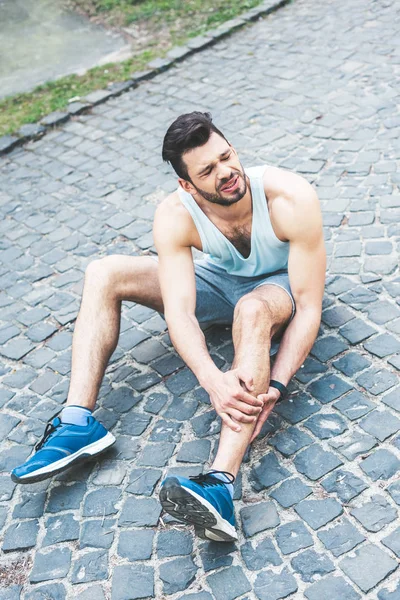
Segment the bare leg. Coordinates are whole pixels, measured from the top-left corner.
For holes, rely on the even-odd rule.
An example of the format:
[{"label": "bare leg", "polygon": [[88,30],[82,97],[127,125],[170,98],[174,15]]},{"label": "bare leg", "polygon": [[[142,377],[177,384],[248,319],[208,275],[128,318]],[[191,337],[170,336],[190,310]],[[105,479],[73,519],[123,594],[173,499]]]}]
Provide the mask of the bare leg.
[{"label": "bare leg", "polygon": [[72,348],[72,370],[67,405],[80,405],[93,410],[108,361],[118,342],[122,300],[130,300],[150,307],[163,313],[163,305],[158,280],[158,263],[149,257],[133,257],[114,255],[91,262],[86,271],[82,301],[74,332]]},{"label": "bare leg", "polygon": [[[265,284],[240,299],[235,308],[232,332],[235,354],[232,368],[242,367],[252,374],[254,386],[253,396],[263,393],[268,389],[270,374],[270,351],[271,339],[289,320],[292,309],[291,301],[286,292],[277,286]],[[241,432],[235,432],[223,423],[217,455],[212,466],[216,470],[227,471],[236,476],[238,472],[255,426],[256,422],[248,424],[241,423]]]}]

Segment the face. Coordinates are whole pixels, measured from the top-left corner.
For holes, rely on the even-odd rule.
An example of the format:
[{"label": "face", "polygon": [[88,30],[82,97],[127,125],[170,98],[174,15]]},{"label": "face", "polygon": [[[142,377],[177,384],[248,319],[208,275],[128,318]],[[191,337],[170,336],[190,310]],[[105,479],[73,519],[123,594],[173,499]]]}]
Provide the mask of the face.
[{"label": "face", "polygon": [[214,131],[205,145],[192,149],[183,155],[191,182],[180,179],[181,184],[185,190],[194,195],[198,193],[206,200],[212,203],[227,206],[234,204],[243,198],[247,191],[247,184],[243,168],[233,147],[229,145],[227,141]]}]

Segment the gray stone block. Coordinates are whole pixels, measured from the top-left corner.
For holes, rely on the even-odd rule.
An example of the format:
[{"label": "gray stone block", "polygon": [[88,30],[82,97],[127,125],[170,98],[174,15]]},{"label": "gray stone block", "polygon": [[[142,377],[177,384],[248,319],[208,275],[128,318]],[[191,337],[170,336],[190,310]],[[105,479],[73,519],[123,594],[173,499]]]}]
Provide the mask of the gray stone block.
[{"label": "gray stone block", "polygon": [[269,440],[269,443],[282,454],[286,457],[289,457],[301,449],[313,442],[313,438],[304,432],[294,427],[290,427],[276,434]]},{"label": "gray stone block", "polygon": [[275,412],[292,424],[296,424],[308,417],[320,409],[320,405],[312,398],[307,394],[301,392],[294,397],[290,397],[283,402],[275,405]]},{"label": "gray stone block", "polygon": [[290,474],[288,470],[281,466],[275,455],[271,452],[262,457],[253,467],[250,472],[249,478],[252,488],[257,491],[260,491],[269,487],[287,478]]},{"label": "gray stone block", "polygon": [[373,354],[381,358],[382,358],[400,351],[400,341],[393,336],[389,334],[385,333],[374,337],[370,340],[364,344],[364,348]]},{"label": "gray stone block", "polygon": [[[37,518],[43,515],[46,496],[46,492],[39,492],[37,493],[22,493],[20,497],[20,502],[15,505],[13,512],[13,518]],[[4,489],[2,481],[0,487],[3,491]],[[14,489],[15,484],[11,483]],[[0,499],[4,498],[0,495]],[[9,479],[8,475],[6,479]]]},{"label": "gray stone block", "polygon": [[398,376],[395,374],[385,369],[377,368],[372,368],[361,374],[356,380],[359,385],[363,387],[369,392],[374,395],[378,395],[388,390],[398,383]]},{"label": "gray stone block", "polygon": [[153,492],[156,485],[160,479],[163,471],[156,469],[133,469],[130,475],[128,488],[127,486],[126,491],[133,494],[140,495],[151,496]]},{"label": "gray stone block", "polygon": [[191,441],[183,444],[178,453],[176,459],[179,462],[200,463],[202,464],[208,461],[210,454],[211,448],[211,444],[210,440],[204,439],[197,440]]},{"label": "gray stone block", "polygon": [[114,537],[114,532],[113,527],[115,523],[115,520],[109,519],[103,519],[101,520],[91,520],[82,523],[81,532],[79,539],[79,544],[80,548],[84,548],[88,547],[95,548],[101,548],[108,549],[112,544]]},{"label": "gray stone block", "polygon": [[383,544],[387,547],[399,558],[400,558],[400,527],[396,528],[392,533],[381,540]]},{"label": "gray stone block", "polygon": [[126,526],[135,526],[140,527],[147,526],[152,527],[157,525],[159,517],[161,513],[161,507],[158,501],[153,498],[148,498],[144,499],[140,498],[134,498],[128,497],[125,502],[122,509],[119,520],[119,526],[123,527]]},{"label": "gray stone block", "polygon": [[326,413],[321,414],[317,414],[310,417],[304,424],[314,435],[321,439],[327,439],[341,434],[348,429],[346,421],[338,415]]},{"label": "gray stone block", "polygon": [[387,410],[374,410],[361,420],[359,424],[362,429],[375,437],[382,442],[395,433],[400,430],[400,419]]},{"label": "gray stone block", "polygon": [[368,488],[368,484],[362,480],[362,479],[351,473],[341,469],[337,469],[325,478],[321,483],[325,490],[331,493],[336,493],[341,500],[346,503],[358,495],[363,491]]},{"label": "gray stone block", "polygon": [[[177,422],[172,421],[168,421],[161,419],[156,424],[150,434],[149,441],[156,442],[170,442],[179,443],[181,435],[180,431],[182,424]],[[215,413],[214,416],[215,419]]]},{"label": "gray stone block", "polygon": [[369,435],[360,433],[356,431],[352,431],[341,440],[332,439],[329,443],[349,460],[353,460],[358,456],[363,455],[377,445],[376,439]]},{"label": "gray stone block", "polygon": [[316,341],[311,351],[311,354],[320,361],[325,362],[329,360],[335,356],[339,354],[348,348],[347,344],[338,338],[332,336],[328,336],[323,338]]},{"label": "gray stone block", "polygon": [[325,450],[317,444],[314,444],[306,449],[301,451],[294,459],[294,463],[298,471],[314,481],[331,471],[342,464],[342,461],[334,454]]},{"label": "gray stone block", "polygon": [[251,585],[240,566],[231,566],[227,568],[212,574],[207,577],[207,582],[211,589],[216,600],[234,600],[248,592],[251,591]]},{"label": "gray stone block", "polygon": [[152,554],[153,540],[155,533],[153,530],[129,530],[127,531],[121,531],[119,539],[118,550],[118,554],[122,557],[127,559],[132,562],[140,560],[146,560],[150,558]]},{"label": "gray stone block", "polygon": [[284,508],[288,508],[299,502],[312,493],[312,488],[304,483],[298,478],[294,478],[285,481],[276,489],[270,493],[270,496],[279,502]]},{"label": "gray stone block", "polygon": [[241,545],[241,554],[247,568],[252,571],[258,571],[269,565],[278,566],[282,564],[282,561],[273,543],[270,539],[267,538],[256,544],[249,541]]},{"label": "gray stone block", "polygon": [[38,520],[34,520],[12,523],[7,529],[4,535],[4,539],[2,547],[3,552],[22,551],[35,546],[39,528]]},{"label": "gray stone block", "polygon": [[321,402],[324,404],[336,399],[353,388],[340,378],[333,374],[329,374],[322,377],[311,384],[308,389],[311,394]]},{"label": "gray stone block", "polygon": [[312,585],[305,590],[305,595],[308,600],[319,600],[322,598],[332,598],[343,600],[358,600],[362,597],[348,584],[344,578],[331,575],[328,576]]},{"label": "gray stone block", "polygon": [[348,552],[366,539],[345,517],[344,519],[328,529],[319,531],[317,535],[327,549],[336,557]]},{"label": "gray stone block", "polygon": [[192,418],[196,411],[198,406],[198,402],[194,399],[175,397],[166,409],[162,415],[167,419],[171,419],[179,421],[186,421]]},{"label": "gray stone block", "polygon": [[166,594],[173,594],[186,589],[195,578],[198,568],[191,557],[187,556],[187,557],[178,558],[164,563],[160,566],[160,578],[163,583],[163,592]]},{"label": "gray stone block", "polygon": [[316,530],[325,525],[340,515],[343,511],[342,505],[333,498],[326,498],[319,500],[304,500],[295,506],[295,510],[303,520],[307,522],[309,526]]},{"label": "gray stone block", "polygon": [[105,580],[108,578],[108,553],[102,550],[98,550],[86,554],[75,560],[72,567],[71,580],[72,584],[78,584],[92,581]]},{"label": "gray stone block", "polygon": [[363,416],[375,408],[375,404],[366,398],[366,396],[355,390],[350,393],[333,404],[333,406],[348,418],[348,419],[353,420]]},{"label": "gray stone block", "polygon": [[319,554],[313,550],[309,549],[299,554],[291,560],[291,564],[294,570],[299,573],[303,581],[308,582],[316,581],[326,574],[336,570],[334,565],[327,555]]},{"label": "gray stone block", "polygon": [[157,554],[159,558],[164,558],[191,554],[193,547],[193,541],[190,532],[186,531],[182,531],[174,529],[159,532],[157,544]]},{"label": "gray stone block", "polygon": [[366,593],[386,577],[398,567],[398,562],[392,558],[377,546],[369,544],[355,550],[355,557],[347,556],[341,560],[340,567],[343,571],[362,591]]},{"label": "gray stone block", "polygon": [[257,575],[254,585],[254,589],[257,595],[260,600],[277,600],[289,596],[297,591],[298,586],[294,577],[287,569],[283,569],[280,573],[275,573],[272,571],[263,571]]},{"label": "gray stone block", "polygon": [[360,467],[373,481],[377,481],[378,479],[382,479],[386,480],[391,478],[394,474],[398,472],[400,468],[400,460],[394,454],[387,450],[382,448],[377,450],[360,463]]},{"label": "gray stone block", "polygon": [[304,548],[306,548],[313,545],[313,540],[311,535],[306,528],[302,521],[295,521],[279,526],[276,532],[276,541],[281,551],[284,555],[292,553]]},{"label": "gray stone block", "polygon": [[35,555],[34,564],[29,579],[31,583],[36,583],[49,580],[62,578],[66,576],[69,570],[71,561],[71,550],[67,548],[57,548],[48,552],[38,551]]},{"label": "gray stone block", "polygon": [[83,516],[105,516],[114,514],[118,512],[116,506],[121,496],[121,489],[118,487],[112,487],[110,486],[103,489],[95,490],[91,492],[86,496],[83,508]]},{"label": "gray stone block", "polygon": [[240,510],[240,516],[241,518],[243,531],[246,538],[250,537],[261,531],[276,527],[281,522],[273,502],[262,502],[245,507]]},{"label": "gray stone block", "polygon": [[378,600],[400,600],[400,582],[399,582],[394,590],[390,590],[387,588],[380,590],[377,596]]},{"label": "gray stone block", "polygon": [[372,364],[366,357],[361,355],[357,352],[348,352],[338,360],[333,362],[333,366],[349,377],[353,377],[356,373],[366,368]]},{"label": "gray stone block", "polygon": [[362,524],[364,528],[371,532],[377,532],[397,518],[397,510],[391,506],[384,496],[375,494],[371,497],[371,501],[364,504],[359,507],[353,508],[349,513],[353,516]]},{"label": "gray stone block", "polygon": [[45,525],[46,533],[45,537],[42,543],[43,547],[55,544],[56,543],[75,540],[79,539],[79,521],[75,519],[73,515],[69,513],[70,514],[63,514],[48,518]]},{"label": "gray stone block", "polygon": [[400,506],[400,481],[397,481],[388,486],[387,490],[390,494],[395,502]]},{"label": "gray stone block", "polygon": [[191,424],[193,429],[196,436],[201,438],[210,436],[219,433],[221,429],[221,423],[220,419],[217,415],[213,409],[191,419]]},{"label": "gray stone block", "polygon": [[25,595],[26,600],[66,600],[66,590],[63,584],[59,583],[54,583],[36,587]]}]

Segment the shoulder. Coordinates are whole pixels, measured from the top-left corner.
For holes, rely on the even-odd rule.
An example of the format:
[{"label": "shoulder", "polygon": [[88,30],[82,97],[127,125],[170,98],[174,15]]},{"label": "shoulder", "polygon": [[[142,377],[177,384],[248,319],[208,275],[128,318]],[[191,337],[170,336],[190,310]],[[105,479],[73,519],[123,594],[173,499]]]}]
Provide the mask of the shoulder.
[{"label": "shoulder", "polygon": [[178,189],[165,198],[158,206],[155,213],[153,228],[154,238],[155,242],[172,242],[179,245],[188,246],[192,245],[193,230],[194,226],[193,220],[190,214],[181,202]]},{"label": "shoulder", "polygon": [[264,190],[268,200],[271,217],[283,236],[290,241],[302,236],[307,236],[322,233],[322,223],[319,199],[315,189],[305,178],[293,172],[275,167],[266,167],[263,178]]}]

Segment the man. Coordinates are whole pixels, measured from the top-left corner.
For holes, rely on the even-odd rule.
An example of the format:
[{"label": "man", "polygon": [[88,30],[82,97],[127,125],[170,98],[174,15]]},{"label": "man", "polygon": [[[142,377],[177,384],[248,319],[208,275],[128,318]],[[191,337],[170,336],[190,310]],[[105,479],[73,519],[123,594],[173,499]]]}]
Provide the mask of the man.
[{"label": "man", "polygon": [[[273,167],[258,167],[244,170],[234,149],[213,123],[209,113],[194,112],[177,118],[165,134],[162,158],[171,163],[178,176],[179,188],[162,202],[155,213],[154,236],[158,257],[108,256],[91,263],[86,272],[82,302],[73,337],[71,382],[66,406],[59,417],[49,424],[35,454],[11,474],[15,482],[28,483],[49,477],[83,458],[103,451],[115,441],[114,436],[91,416],[106,366],[118,340],[121,302],[127,299],[164,313],[173,345],[210,396],[211,403],[223,422],[218,451],[210,471],[192,478],[168,477],[161,484],[160,499],[165,510],[182,521],[195,525],[198,535],[207,539],[230,541],[236,539],[232,498],[234,481],[247,447],[259,433],[274,405],[286,391],[286,385],[307,356],[317,335],[321,313],[325,271],[325,252],[319,203],[315,191],[302,177]],[[210,357],[200,323],[231,323],[235,355],[231,370],[221,373]],[[193,262],[191,248],[203,251],[206,258]],[[276,360],[270,374],[269,356],[277,352]]]}]

